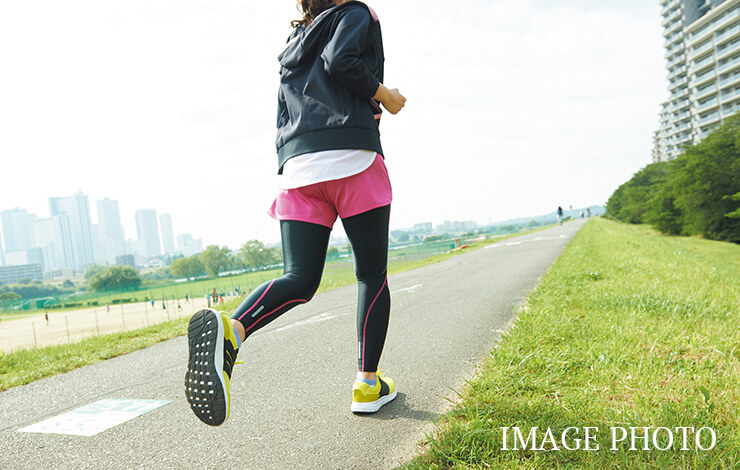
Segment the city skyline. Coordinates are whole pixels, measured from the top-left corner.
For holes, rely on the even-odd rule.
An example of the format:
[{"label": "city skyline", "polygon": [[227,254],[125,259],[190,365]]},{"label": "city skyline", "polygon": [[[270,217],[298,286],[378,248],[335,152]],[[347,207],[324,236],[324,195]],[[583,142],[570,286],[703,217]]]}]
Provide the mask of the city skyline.
[{"label": "city skyline", "polygon": [[[64,4],[43,0],[39,3],[7,2],[0,6],[0,40],[18,47],[0,49],[0,58],[10,73],[0,75],[0,125],[5,133],[0,145],[6,175],[24,175],[33,167],[33,179],[7,177],[0,189],[0,205],[41,213],[46,205],[44,194],[68,194],[82,187],[92,202],[106,197],[120,201],[121,219],[131,237],[136,209],[150,207],[172,215],[176,232],[198,234],[206,243],[236,247],[250,239],[279,242],[279,224],[266,214],[276,194],[275,114],[278,73],[277,58],[290,32],[290,21],[298,16],[294,2],[148,2],[137,0],[120,5],[73,0]],[[660,2],[652,1],[597,2],[582,0],[465,1],[451,9],[421,0],[370,0],[381,21],[386,57],[386,85],[399,88],[409,100],[402,113],[382,116],[381,134],[394,193],[391,228],[448,220],[496,221],[554,211],[557,206],[604,204],[613,191],[651,160],[653,134],[658,125],[658,111],[667,94]]]},{"label": "city skyline", "polygon": [[[156,209],[141,209],[137,211],[137,238],[125,238],[125,230],[121,222],[118,201],[108,198],[96,201],[97,219],[93,219],[88,197],[80,191],[70,196],[48,198],[48,218],[19,207],[4,209],[0,208],[0,266],[40,265],[45,277],[60,277],[83,271],[93,264],[111,265],[120,264],[123,255],[134,255],[141,265],[153,257],[180,255],[188,256],[203,250],[202,240],[193,238],[192,234],[178,234],[179,245],[175,246],[174,241],[172,215],[164,213],[158,216]],[[157,223],[158,218],[164,222],[161,233]],[[168,247],[162,251],[162,244]]]}]

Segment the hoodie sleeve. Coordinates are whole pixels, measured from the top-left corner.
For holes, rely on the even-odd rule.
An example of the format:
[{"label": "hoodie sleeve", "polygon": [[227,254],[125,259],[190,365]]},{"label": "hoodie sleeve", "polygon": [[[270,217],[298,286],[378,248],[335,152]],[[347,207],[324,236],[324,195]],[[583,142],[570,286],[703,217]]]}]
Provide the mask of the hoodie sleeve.
[{"label": "hoodie sleeve", "polygon": [[324,67],[329,75],[362,99],[371,99],[377,91],[380,82],[360,58],[362,54],[371,44],[370,27],[373,20],[369,12],[362,8],[348,8],[343,13],[332,36],[324,48],[321,57],[324,62]]}]

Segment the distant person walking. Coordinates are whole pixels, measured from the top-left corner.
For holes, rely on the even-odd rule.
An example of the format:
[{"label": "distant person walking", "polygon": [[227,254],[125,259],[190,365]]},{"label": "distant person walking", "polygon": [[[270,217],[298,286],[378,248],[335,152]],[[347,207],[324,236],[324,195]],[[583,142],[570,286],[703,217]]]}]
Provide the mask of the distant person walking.
[{"label": "distant person walking", "polygon": [[292,23],[294,28],[285,49],[280,55],[280,85],[278,99],[278,170],[281,188],[270,210],[270,215],[280,221],[285,274],[254,289],[229,317],[210,309],[198,311],[191,319],[188,331],[189,361],[185,384],[186,396],[195,415],[208,425],[219,425],[229,418],[232,370],[239,347],[252,334],[295,306],[309,302],[320,284],[331,229],[339,216],[352,246],[359,289],[357,313],[357,345],[358,371],[352,389],[351,412],[372,414],[396,397],[395,382],[377,372],[389,322],[390,295],[387,279],[388,233],[392,192],[379,136],[380,104],[393,115],[404,107],[406,99],[399,91],[383,85],[384,56],[380,25],[376,13],[362,2],[342,0],[299,0],[304,17]]},{"label": "distant person walking", "polygon": [[563,224],[563,210],[561,206],[558,206],[557,211],[557,216],[558,224],[562,226]]}]

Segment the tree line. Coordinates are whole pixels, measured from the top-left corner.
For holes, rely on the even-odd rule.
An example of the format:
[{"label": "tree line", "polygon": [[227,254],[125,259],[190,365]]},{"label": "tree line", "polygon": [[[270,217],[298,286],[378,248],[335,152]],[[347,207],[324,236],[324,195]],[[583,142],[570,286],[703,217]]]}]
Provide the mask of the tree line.
[{"label": "tree line", "polygon": [[662,232],[673,235],[700,235],[706,238],[740,243],[740,116],[734,116],[713,131],[697,144],[687,147],[681,155],[670,161],[650,164],[636,173],[630,180],[623,184],[612,194],[607,203],[607,217],[629,223],[642,223],[649,224]]},{"label": "tree line", "polygon": [[[188,257],[183,257],[173,260],[170,265],[161,269],[169,271],[173,278],[193,278],[205,276],[215,277],[220,273],[241,270],[254,270],[278,264],[282,261],[282,253],[278,248],[268,247],[258,240],[249,240],[234,254],[227,246],[210,245],[201,253]],[[112,290],[136,290],[144,284],[146,276],[142,276],[138,270],[129,266],[107,266],[93,265],[86,271],[85,278],[87,286],[76,286],[68,279],[60,286],[54,286],[38,280],[24,280],[9,286],[0,283],[0,301],[8,301],[70,294],[79,289],[100,292]]]}]

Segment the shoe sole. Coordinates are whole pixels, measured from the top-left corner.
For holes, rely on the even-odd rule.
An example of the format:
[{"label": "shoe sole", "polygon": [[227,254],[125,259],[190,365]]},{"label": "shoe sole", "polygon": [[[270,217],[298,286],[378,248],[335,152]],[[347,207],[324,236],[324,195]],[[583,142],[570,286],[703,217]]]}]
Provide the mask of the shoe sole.
[{"label": "shoe sole", "polygon": [[353,402],[351,406],[351,411],[354,413],[360,413],[364,414],[369,413],[375,413],[383,406],[396,398],[398,392],[394,390],[394,392],[388,395],[382,397],[375,401],[363,403],[363,402]]},{"label": "shoe sole", "polygon": [[224,328],[219,313],[211,309],[207,309],[196,312],[189,322],[188,333],[189,357],[188,366],[185,378],[185,394],[192,410],[199,419],[208,425],[217,426],[223,423],[229,417],[229,393],[224,379],[223,372]]}]

